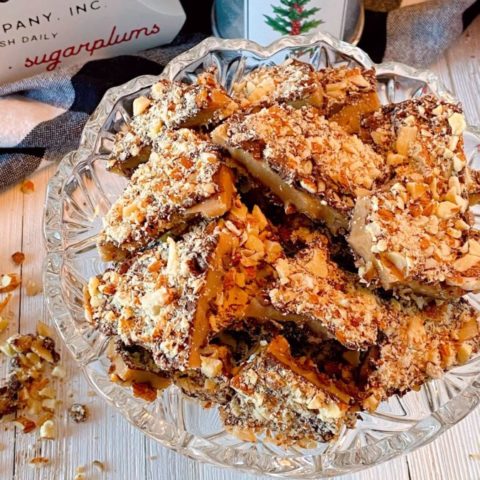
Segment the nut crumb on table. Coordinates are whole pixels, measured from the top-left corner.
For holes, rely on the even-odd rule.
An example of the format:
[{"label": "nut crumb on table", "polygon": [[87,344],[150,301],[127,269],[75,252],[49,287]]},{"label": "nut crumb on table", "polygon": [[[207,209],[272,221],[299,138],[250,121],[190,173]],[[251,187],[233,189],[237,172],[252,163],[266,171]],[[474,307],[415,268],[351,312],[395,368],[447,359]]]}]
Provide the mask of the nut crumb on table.
[{"label": "nut crumb on table", "polygon": [[35,191],[35,187],[34,183],[30,180],[26,180],[24,181],[23,181],[20,187],[20,190],[25,194],[30,194],[34,192]]},{"label": "nut crumb on table", "polygon": [[16,289],[20,285],[21,281],[20,276],[14,272],[9,274],[0,274],[0,293],[7,293],[12,291]]},{"label": "nut crumb on table", "polygon": [[25,285],[25,292],[27,296],[35,296],[42,292],[43,288],[42,285],[37,282],[33,280],[29,279],[27,281]]},{"label": "nut crumb on table", "polygon": [[98,471],[103,472],[106,470],[105,462],[102,462],[98,460],[94,460],[92,463],[92,464]]},{"label": "nut crumb on table", "polygon": [[40,457],[35,457],[29,460],[29,465],[35,467],[39,467],[44,466],[50,463],[50,459],[49,458],[38,456]]},{"label": "nut crumb on table", "polygon": [[88,417],[89,414],[88,409],[85,405],[77,403],[73,403],[75,404],[72,404],[68,411],[69,417],[76,423],[81,423],[86,421]]},{"label": "nut crumb on table", "polygon": [[29,433],[39,428],[40,438],[52,440],[56,437],[55,411],[58,404],[55,387],[49,378],[54,368],[60,362],[60,356],[55,348],[55,343],[51,336],[51,331],[49,327],[39,321],[36,334],[14,334],[0,345],[0,351],[8,358],[10,365],[10,370],[0,389],[0,418],[11,421],[25,433]]},{"label": "nut crumb on table", "polygon": [[11,255],[12,260],[16,265],[20,265],[24,263],[25,259],[25,254],[22,252],[21,252],[18,251]]}]

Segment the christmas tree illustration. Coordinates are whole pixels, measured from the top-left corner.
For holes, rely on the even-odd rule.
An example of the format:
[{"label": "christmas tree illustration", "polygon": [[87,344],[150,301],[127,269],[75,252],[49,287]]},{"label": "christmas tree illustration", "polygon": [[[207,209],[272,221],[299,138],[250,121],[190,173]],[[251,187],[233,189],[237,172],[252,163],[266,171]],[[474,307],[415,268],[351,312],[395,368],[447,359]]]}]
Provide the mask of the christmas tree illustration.
[{"label": "christmas tree illustration", "polygon": [[297,35],[308,32],[323,23],[321,20],[314,20],[310,18],[320,10],[319,8],[304,8],[311,0],[280,0],[281,5],[277,6],[271,5],[273,11],[275,16],[264,15],[266,23],[275,30],[285,35]]}]

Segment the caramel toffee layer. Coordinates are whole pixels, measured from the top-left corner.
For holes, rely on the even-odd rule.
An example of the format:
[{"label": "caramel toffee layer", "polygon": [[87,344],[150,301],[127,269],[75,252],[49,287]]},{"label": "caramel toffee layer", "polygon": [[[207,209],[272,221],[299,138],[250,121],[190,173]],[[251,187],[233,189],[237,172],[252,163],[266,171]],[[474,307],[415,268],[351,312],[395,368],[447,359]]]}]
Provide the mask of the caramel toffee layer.
[{"label": "caramel toffee layer", "polygon": [[212,135],[213,141],[228,150],[232,157],[241,163],[251,175],[265,185],[288,206],[292,206],[312,219],[324,221],[333,232],[348,228],[348,217],[358,197],[372,190],[385,174],[385,163],[383,158],[353,135],[348,134],[335,123],[328,121],[317,113],[316,109],[308,106],[297,109],[283,105],[270,107],[251,114],[234,116],[215,129]]}]

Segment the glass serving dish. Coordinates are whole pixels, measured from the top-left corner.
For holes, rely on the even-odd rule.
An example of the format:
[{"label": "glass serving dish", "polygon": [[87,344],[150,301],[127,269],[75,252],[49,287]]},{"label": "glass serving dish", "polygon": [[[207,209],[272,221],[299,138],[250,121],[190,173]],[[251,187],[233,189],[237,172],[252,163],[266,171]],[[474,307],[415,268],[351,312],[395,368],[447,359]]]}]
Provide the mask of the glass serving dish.
[{"label": "glass serving dish", "polygon": [[[422,446],[459,421],[476,407],[480,400],[480,356],[446,374],[443,378],[429,382],[418,392],[412,392],[402,397],[394,396],[373,414],[361,413],[356,428],[344,431],[335,443],[317,445],[316,449],[283,448],[261,442],[251,443],[238,440],[225,432],[219,419],[216,408],[206,409],[183,395],[178,388],[171,386],[153,403],[147,403],[133,396],[130,390],[109,381],[106,353],[107,338],[92,329],[84,318],[82,289],[89,277],[103,271],[106,265],[101,262],[95,247],[96,236],[101,226],[101,219],[124,186],[126,180],[105,170],[105,164],[116,132],[131,116],[133,98],[146,90],[158,77],[143,76],[108,91],[84,129],[79,149],[64,158],[49,185],[44,220],[44,233],[47,251],[44,275],[45,294],[49,311],[65,343],[95,389],[133,424],[154,439],[166,446],[197,460],[242,470],[282,477],[321,478],[365,469]],[[319,33],[312,36],[284,38],[266,48],[244,40],[223,40],[210,38],[173,60],[160,76],[170,79],[190,81],[207,66],[216,65],[221,83],[228,89],[234,80],[258,65],[279,63],[290,57],[297,57],[312,64],[315,68],[345,64],[369,67],[373,65],[368,56],[357,48]],[[430,92],[448,100],[455,100],[431,72],[417,70],[395,63],[376,65],[382,103],[396,102]],[[480,133],[470,127],[465,134],[465,146],[470,165],[480,169]],[[471,301],[480,306],[480,296],[471,296]],[[478,226],[480,210],[475,210],[475,216]]]}]

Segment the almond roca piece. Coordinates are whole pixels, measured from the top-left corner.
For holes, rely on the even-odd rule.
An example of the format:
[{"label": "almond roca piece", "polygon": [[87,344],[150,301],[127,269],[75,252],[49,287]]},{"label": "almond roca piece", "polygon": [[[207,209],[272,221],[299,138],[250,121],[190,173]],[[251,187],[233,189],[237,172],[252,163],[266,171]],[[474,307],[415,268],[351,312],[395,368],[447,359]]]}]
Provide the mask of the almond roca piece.
[{"label": "almond roca piece", "polygon": [[380,106],[380,101],[377,92],[377,83],[375,69],[363,69],[356,67],[341,67],[320,70],[317,75],[319,98],[314,104],[326,118],[336,123],[349,133],[359,133],[361,119],[364,115],[377,110]]},{"label": "almond roca piece", "polygon": [[206,347],[208,338],[246,317],[264,317],[263,309],[256,310],[257,303],[251,300],[261,298],[266,285],[273,281],[273,265],[282,253],[281,246],[276,241],[268,222],[258,208],[250,213],[238,200],[226,220],[199,223],[176,240],[170,238],[107,271],[102,275],[91,278],[85,291],[85,307],[87,319],[97,328],[107,335],[118,335],[126,345],[137,344],[151,351],[157,364],[166,371],[173,369],[182,370],[201,367],[202,347]]},{"label": "almond roca piece", "polygon": [[380,104],[377,92],[377,85],[375,71],[352,67],[327,68],[317,71],[309,64],[293,59],[289,59],[285,63],[275,66],[262,66],[248,73],[238,81],[233,84],[233,98],[244,108],[250,108],[266,107],[281,103],[286,103],[296,108],[307,105],[311,105],[317,108],[320,114],[336,122],[350,133],[356,133],[359,129],[361,115],[378,109]]},{"label": "almond roca piece", "polygon": [[133,118],[116,137],[108,168],[112,171],[123,175],[130,176],[139,164],[148,160],[152,147],[153,142],[168,129],[176,129],[190,127],[204,127],[218,123],[232,114],[237,108],[236,104],[218,83],[213,72],[206,72],[198,77],[197,83],[193,84],[178,82],[171,82],[165,79],[160,80],[151,87],[149,95],[137,97],[133,102]]},{"label": "almond roca piece", "polygon": [[318,371],[308,359],[297,359],[292,357],[289,344],[283,336],[277,336],[243,365],[230,382],[235,393],[232,399],[227,405],[220,408],[220,415],[228,431],[243,440],[255,441],[257,436],[263,434],[276,443],[285,446],[296,442],[306,447],[314,445],[318,442],[330,441],[339,434],[343,426],[355,422],[355,408],[353,404],[355,389]]},{"label": "almond roca piece", "polygon": [[439,196],[432,183],[420,182],[395,183],[389,189],[364,197],[357,202],[353,216],[348,240],[358,259],[359,276],[367,283],[379,284],[387,290],[413,291],[418,294],[441,298],[455,298],[470,292],[480,292],[480,235],[470,224],[467,212],[468,202],[461,194],[462,190],[457,177],[453,176],[448,183],[451,187],[445,195]]},{"label": "almond roca piece", "polygon": [[175,228],[181,228],[191,219],[198,217],[207,219],[221,216],[230,209],[234,192],[233,178],[229,169],[222,163],[220,154],[215,146],[191,130],[183,129],[173,132],[168,132],[159,139],[147,163],[141,165],[134,173],[123,193],[114,203],[104,218],[104,227],[98,238],[98,246],[102,259],[106,261],[119,260],[157,240],[161,235]]},{"label": "almond roca piece", "polygon": [[466,167],[466,160],[463,148],[463,135],[466,125],[462,110],[459,105],[440,100],[432,95],[427,95],[422,97],[384,106],[380,109],[363,117],[360,136],[366,142],[371,144],[376,151],[386,156],[388,165],[393,169],[396,177],[401,178],[422,175],[423,177],[440,176],[447,179],[452,175],[461,176]]},{"label": "almond roca piece", "polygon": [[348,349],[362,350],[377,343],[378,328],[387,320],[382,303],[374,293],[360,284],[359,279],[352,273],[341,270],[330,258],[328,240],[322,236],[292,258],[280,258],[274,265],[279,280],[268,293],[273,306],[284,314],[297,315],[299,321],[304,321],[315,332],[320,326]]},{"label": "almond roca piece", "polygon": [[106,272],[101,276],[91,278],[85,293],[87,318],[99,329],[108,335],[118,335],[126,345],[139,345],[152,352],[156,363],[165,371],[200,366],[200,349],[204,344],[210,331],[207,317],[208,305],[221,286],[219,282],[223,257],[230,244],[228,236],[218,231],[216,222],[202,223],[185,234],[181,240],[175,241],[170,237],[156,247],[139,254],[130,261]]},{"label": "almond roca piece", "polygon": [[233,116],[212,132],[213,141],[228,150],[231,156],[247,169],[249,173],[272,191],[287,207],[292,207],[314,220],[322,220],[334,233],[348,229],[348,219],[358,196],[370,192],[385,175],[385,163],[383,159],[354,135],[349,135],[334,123],[330,123],[317,113],[315,108],[308,106],[297,109],[285,105],[271,107],[252,114]]},{"label": "almond roca piece", "polygon": [[465,300],[461,300],[440,302],[433,300],[420,308],[412,301],[390,301],[388,305],[389,311],[389,320],[382,329],[382,339],[377,346],[373,347],[366,357],[360,371],[361,381],[365,383],[362,387],[362,407],[373,412],[380,403],[396,393],[402,395],[411,390],[416,390],[429,379],[441,377],[444,371],[465,363],[480,350],[480,313]]},{"label": "almond roca piece", "polygon": [[460,105],[441,100],[430,94],[422,97],[383,107],[379,110],[364,116],[362,121],[361,138],[372,145],[374,149],[386,157],[387,163],[396,179],[419,181],[421,179],[436,180],[435,190],[440,194],[445,193],[449,188],[447,181],[453,176],[457,177],[462,188],[461,195],[468,198],[470,205],[478,203],[480,188],[480,172],[468,168],[464,148],[463,134],[466,128],[466,122]]},{"label": "almond roca piece", "polygon": [[379,283],[384,289],[411,290],[419,294],[441,298],[460,297],[466,293],[480,291],[480,263],[478,233],[473,227],[469,204],[469,194],[475,192],[476,174],[467,168],[462,135],[466,124],[459,106],[441,101],[430,95],[383,108],[379,111],[366,117],[362,124],[364,140],[369,138],[374,148],[385,156],[395,176],[390,184],[358,200],[355,206],[350,228],[349,243],[357,256],[360,276],[367,282]]}]

